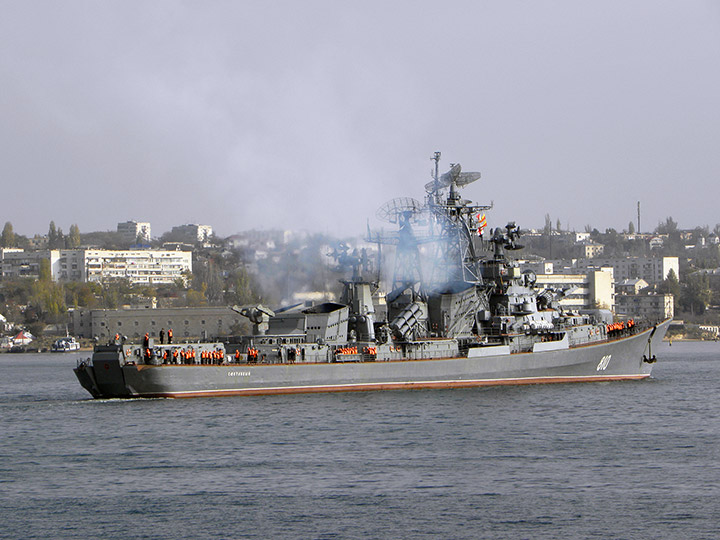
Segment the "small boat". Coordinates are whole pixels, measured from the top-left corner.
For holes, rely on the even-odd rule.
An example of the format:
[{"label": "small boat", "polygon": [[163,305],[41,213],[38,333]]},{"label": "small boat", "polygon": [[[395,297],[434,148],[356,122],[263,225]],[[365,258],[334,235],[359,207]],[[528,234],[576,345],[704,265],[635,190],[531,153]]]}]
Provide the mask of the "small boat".
[{"label": "small boat", "polygon": [[78,351],[80,348],[80,344],[73,336],[69,336],[57,339],[52,345],[51,348],[51,352],[67,352]]}]

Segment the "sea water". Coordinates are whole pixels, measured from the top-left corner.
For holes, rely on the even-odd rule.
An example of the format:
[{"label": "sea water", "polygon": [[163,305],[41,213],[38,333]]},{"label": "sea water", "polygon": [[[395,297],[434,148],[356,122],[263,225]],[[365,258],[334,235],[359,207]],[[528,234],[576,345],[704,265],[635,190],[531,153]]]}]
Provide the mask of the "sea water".
[{"label": "sea water", "polygon": [[56,538],[88,539],[379,538],[718,538],[720,534],[720,343],[678,343],[661,345],[652,378],[647,381],[461,389],[189,399],[92,400],[71,373],[77,359],[88,353],[1,355],[0,360],[0,537],[9,539]]}]

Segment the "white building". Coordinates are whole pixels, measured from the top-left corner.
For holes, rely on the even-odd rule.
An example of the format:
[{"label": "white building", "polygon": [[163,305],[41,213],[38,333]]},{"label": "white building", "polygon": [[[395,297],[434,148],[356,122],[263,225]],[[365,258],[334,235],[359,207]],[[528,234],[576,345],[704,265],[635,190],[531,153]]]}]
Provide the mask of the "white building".
[{"label": "white building", "polygon": [[9,330],[12,326],[13,325],[9,324],[5,316],[1,314],[0,315],[0,331],[5,332]]},{"label": "white building", "polygon": [[559,304],[562,309],[575,311],[598,308],[613,310],[615,294],[612,269],[607,268],[602,270],[593,270],[585,273],[571,274],[537,274],[536,288],[540,290],[544,288],[565,289],[573,289],[569,294],[560,300]]},{"label": "white building", "polygon": [[672,294],[619,294],[615,296],[616,308],[616,313],[622,316],[640,318],[645,318],[652,321],[662,320],[670,318],[674,315],[674,298]]},{"label": "white building", "polygon": [[51,267],[51,274],[54,281],[76,281],[83,282],[87,281],[87,274],[85,262],[85,249],[74,249],[72,250],[53,250],[49,252],[50,263]]},{"label": "white building", "polygon": [[587,232],[573,232],[574,242],[577,243],[585,242],[590,240],[591,233]]},{"label": "white building", "polygon": [[22,249],[11,248],[0,249],[0,276],[4,279],[14,279],[26,277],[37,279],[39,276],[39,270],[40,260],[51,258],[51,252],[47,250],[37,251],[26,251]]},{"label": "white building", "polygon": [[123,239],[132,243],[134,243],[139,239],[146,242],[149,242],[151,238],[151,226],[149,222],[126,221],[126,222],[117,224],[117,232],[122,235]]},{"label": "white building", "polygon": [[575,273],[607,267],[613,268],[614,276],[617,281],[638,278],[644,279],[649,284],[662,283],[671,269],[679,278],[679,257],[619,257],[615,258],[597,257],[592,259],[575,259],[567,261],[557,260],[552,261],[555,273]]},{"label": "white building", "polygon": [[713,335],[716,339],[720,336],[720,328],[719,326],[711,325],[699,325],[698,327],[701,331],[706,332]]},{"label": "white building", "polygon": [[213,233],[212,227],[208,225],[190,224],[178,226],[172,228],[171,233],[174,237],[181,238],[185,240],[196,242],[207,242],[212,237]]},{"label": "white building", "polygon": [[15,251],[5,254],[0,262],[2,277],[11,279],[22,277],[39,278],[40,260],[49,260],[51,277],[55,281],[101,282],[111,280],[126,279],[133,284],[170,284],[183,277],[185,272],[192,273],[192,253],[187,251],[147,250],[108,250],[86,249],[70,249],[66,250],[48,250],[33,252]]},{"label": "white building", "polygon": [[590,241],[585,241],[577,245],[580,255],[580,257],[588,259],[595,258],[603,254],[604,250],[604,245]]},{"label": "white building", "polygon": [[638,278],[634,279],[622,280],[616,283],[616,292],[619,294],[631,294],[635,295],[641,293],[639,292],[648,287],[649,285],[645,280]]},{"label": "white building", "polygon": [[662,237],[658,236],[654,236],[649,240],[648,244],[650,249],[658,249],[662,248],[664,244],[664,240]]},{"label": "white building", "polygon": [[183,278],[183,272],[192,272],[192,252],[183,251],[142,250],[84,250],[85,281],[93,281],[100,282],[117,279],[126,279],[133,284],[169,284]]}]

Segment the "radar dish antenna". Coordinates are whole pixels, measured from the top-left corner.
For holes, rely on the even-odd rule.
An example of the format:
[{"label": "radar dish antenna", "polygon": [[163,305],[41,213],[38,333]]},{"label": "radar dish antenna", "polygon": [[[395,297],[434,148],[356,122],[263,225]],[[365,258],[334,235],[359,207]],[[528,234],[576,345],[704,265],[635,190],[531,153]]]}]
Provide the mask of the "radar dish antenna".
[{"label": "radar dish antenna", "polygon": [[428,183],[425,186],[426,191],[432,193],[451,186],[462,187],[474,182],[481,178],[481,172],[462,172],[461,165],[458,163],[453,165],[449,171],[441,175],[438,179]]}]

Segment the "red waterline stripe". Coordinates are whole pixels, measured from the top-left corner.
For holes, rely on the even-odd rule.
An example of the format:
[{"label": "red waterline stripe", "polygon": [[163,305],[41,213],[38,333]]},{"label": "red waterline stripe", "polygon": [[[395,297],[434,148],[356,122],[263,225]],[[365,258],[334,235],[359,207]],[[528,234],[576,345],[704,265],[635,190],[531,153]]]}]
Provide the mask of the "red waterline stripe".
[{"label": "red waterline stripe", "polygon": [[514,385],[544,384],[578,382],[601,382],[631,380],[641,380],[647,378],[648,374],[628,375],[544,377],[488,380],[436,381],[412,382],[372,383],[337,385],[281,387],[218,390],[141,394],[136,397],[154,397],[179,398],[250,395],[268,395],[306,393],[318,393],[368,391],[410,389],[438,389]]}]

